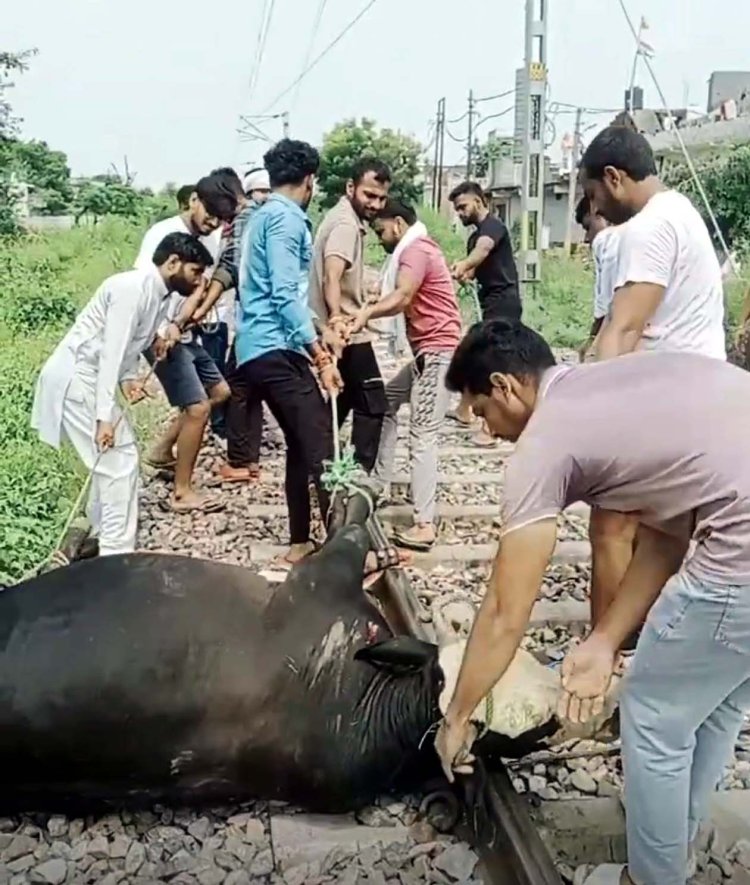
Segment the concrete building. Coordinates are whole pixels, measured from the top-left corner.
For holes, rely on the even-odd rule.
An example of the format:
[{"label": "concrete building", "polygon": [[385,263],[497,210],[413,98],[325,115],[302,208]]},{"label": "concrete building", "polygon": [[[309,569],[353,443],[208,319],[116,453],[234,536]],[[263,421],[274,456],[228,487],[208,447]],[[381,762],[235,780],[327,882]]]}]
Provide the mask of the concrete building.
[{"label": "concrete building", "polygon": [[717,71],[712,73],[708,83],[708,91],[707,112],[711,112],[720,106],[725,101],[733,100],[739,104],[741,100],[750,94],[750,71]]}]

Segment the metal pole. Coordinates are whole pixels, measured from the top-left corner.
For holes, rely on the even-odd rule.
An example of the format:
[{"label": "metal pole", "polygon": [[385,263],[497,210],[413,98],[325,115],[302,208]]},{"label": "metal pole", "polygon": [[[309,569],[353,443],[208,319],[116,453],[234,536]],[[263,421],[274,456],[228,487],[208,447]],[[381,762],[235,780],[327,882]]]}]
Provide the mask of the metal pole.
[{"label": "metal pole", "polygon": [[628,97],[628,103],[627,110],[631,117],[632,117],[634,109],[634,101],[633,92],[635,83],[637,64],[641,52],[642,22],[640,23],[637,35],[637,46],[633,61]]},{"label": "metal pole", "polygon": [[442,97],[440,105],[440,120],[439,143],[438,176],[438,194],[436,211],[440,212],[442,201],[443,175],[444,157],[445,131],[446,99]]},{"label": "metal pole", "polygon": [[467,151],[466,174],[467,181],[471,179],[473,166],[472,158],[473,148],[473,125],[474,103],[473,90],[470,89],[468,99],[468,112]]},{"label": "metal pole", "polygon": [[580,152],[582,110],[579,106],[576,111],[574,135],[569,178],[568,201],[568,212],[565,241],[564,246],[566,254],[570,253],[572,242],[572,234],[574,221],[575,201],[578,177],[577,168]]},{"label": "metal pole", "polygon": [[434,159],[432,173],[431,205],[433,210],[437,210],[437,185],[438,167],[440,143],[441,121],[441,105],[442,99],[440,99],[437,106],[436,119],[435,142]]}]

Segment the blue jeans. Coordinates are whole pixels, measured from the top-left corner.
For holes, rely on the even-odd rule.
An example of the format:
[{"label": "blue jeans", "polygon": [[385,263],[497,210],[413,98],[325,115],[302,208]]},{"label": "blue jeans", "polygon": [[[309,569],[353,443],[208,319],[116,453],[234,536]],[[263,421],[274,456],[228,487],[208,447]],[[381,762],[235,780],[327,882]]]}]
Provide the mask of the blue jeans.
[{"label": "blue jeans", "polygon": [[733,754],[745,713],[750,709],[750,586],[709,584],[681,572],[669,581],[648,616],[624,683],[620,707],[625,784],[629,873],[638,885],[685,885],[688,848],[708,810],[709,800]]},{"label": "blue jeans", "polygon": [[[218,323],[215,331],[201,331],[201,336],[203,347],[213,359],[222,376],[226,378],[226,362],[228,347],[228,323]],[[211,426],[214,433],[222,438],[226,438],[226,415],[227,403],[222,403],[217,406],[213,407],[211,417]]]}]

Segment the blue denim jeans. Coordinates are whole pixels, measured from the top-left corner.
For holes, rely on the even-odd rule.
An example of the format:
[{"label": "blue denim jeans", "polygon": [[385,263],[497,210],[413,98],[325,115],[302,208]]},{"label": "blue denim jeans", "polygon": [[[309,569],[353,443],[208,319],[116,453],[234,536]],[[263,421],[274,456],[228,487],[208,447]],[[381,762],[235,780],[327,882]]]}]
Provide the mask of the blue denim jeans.
[{"label": "blue denim jeans", "polygon": [[[213,359],[222,376],[226,379],[226,362],[228,347],[228,323],[219,323],[216,328],[209,331],[201,331],[201,335],[203,347]],[[222,403],[212,409],[211,420],[211,426],[214,433],[222,438],[226,438],[226,417],[227,403]]]},{"label": "blue denim jeans", "polygon": [[669,581],[648,616],[624,683],[620,708],[625,784],[629,873],[638,885],[685,885],[688,848],[708,810],[710,798],[731,758],[746,713],[750,708],[750,586],[709,584],[681,572]]}]

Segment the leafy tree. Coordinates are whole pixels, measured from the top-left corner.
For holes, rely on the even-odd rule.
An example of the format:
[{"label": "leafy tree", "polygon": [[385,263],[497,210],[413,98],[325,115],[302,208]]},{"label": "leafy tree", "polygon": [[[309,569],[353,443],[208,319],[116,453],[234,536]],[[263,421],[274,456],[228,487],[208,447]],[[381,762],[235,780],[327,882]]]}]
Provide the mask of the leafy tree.
[{"label": "leafy tree", "polygon": [[360,124],[354,118],[341,122],[325,135],[321,153],[319,180],[322,191],[321,204],[325,209],[331,207],[343,192],[354,163],[364,157],[376,157],[390,166],[393,178],[391,189],[393,195],[415,205],[421,200],[422,186],[420,181],[422,145],[410,137],[389,129],[378,130],[373,120],[363,118]]},{"label": "leafy tree", "polygon": [[490,136],[485,143],[481,145],[476,142],[472,145],[473,159],[473,168],[476,176],[481,177],[487,175],[490,169],[492,162],[506,156],[510,156],[512,152],[512,139],[506,137]]},{"label": "leafy tree", "polygon": [[22,73],[28,68],[28,58],[36,54],[36,50],[32,49],[19,53],[0,51],[0,235],[15,235],[19,229],[16,208],[18,196],[14,179],[16,170],[6,150],[8,140],[13,138],[17,132],[19,121],[13,114],[11,105],[7,96],[14,83],[11,78],[14,73]]},{"label": "leafy tree", "polygon": [[74,209],[76,224],[86,215],[92,216],[95,224],[100,218],[109,215],[113,215],[125,217],[134,217],[139,216],[143,208],[143,196],[131,186],[123,183],[118,180],[110,180],[105,176],[97,176],[98,180],[93,179],[84,184],[76,196]]},{"label": "leafy tree", "polygon": [[9,139],[4,143],[2,153],[7,155],[8,159],[21,179],[25,181],[40,198],[42,214],[61,214],[68,209],[73,198],[68,161],[65,152],[50,149],[46,142],[37,140],[27,141]]}]

